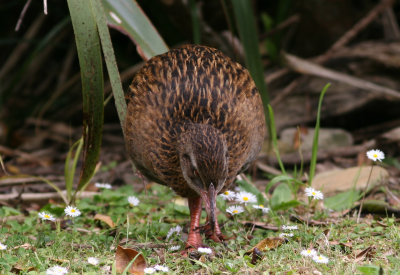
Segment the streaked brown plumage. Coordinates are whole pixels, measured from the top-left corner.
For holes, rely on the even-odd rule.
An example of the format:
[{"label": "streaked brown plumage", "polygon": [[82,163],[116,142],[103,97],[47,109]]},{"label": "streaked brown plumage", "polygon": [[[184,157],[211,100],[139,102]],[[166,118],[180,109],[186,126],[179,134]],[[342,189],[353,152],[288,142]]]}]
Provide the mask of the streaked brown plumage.
[{"label": "streaked brown plumage", "polygon": [[216,241],[220,240],[222,235],[215,220],[215,196],[230,186],[237,174],[243,170],[254,160],[260,149],[264,138],[265,128],[263,106],[257,89],[247,70],[217,50],[206,46],[187,45],[150,59],[135,76],[128,92],[128,105],[125,123],[125,136],[128,152],[137,168],[150,179],[170,187],[178,194],[189,199],[189,206],[191,213],[191,226],[187,247],[192,246],[197,247],[201,245],[201,238],[198,231],[202,200],[204,202],[208,216],[209,237]]}]

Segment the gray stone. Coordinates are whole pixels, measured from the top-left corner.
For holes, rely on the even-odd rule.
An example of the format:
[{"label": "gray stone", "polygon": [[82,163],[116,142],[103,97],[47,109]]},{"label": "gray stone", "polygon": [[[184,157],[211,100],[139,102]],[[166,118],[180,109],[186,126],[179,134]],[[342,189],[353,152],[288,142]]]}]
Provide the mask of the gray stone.
[{"label": "gray stone", "polygon": [[[354,186],[358,190],[364,190],[366,187],[370,172],[372,166],[367,166],[365,167],[354,167],[346,169],[340,170],[333,170],[317,174],[312,183],[312,187],[323,192],[325,194],[331,194],[344,191],[351,190]],[[368,190],[376,186],[383,185],[387,183],[389,178],[389,174],[387,170],[379,166],[374,166],[372,172],[371,176],[369,180]]]},{"label": "gray stone", "polygon": [[[318,146],[319,150],[330,150],[347,146],[351,146],[353,143],[353,139],[350,133],[342,129],[337,129],[321,128],[319,132],[319,139]],[[282,153],[288,153],[298,150],[294,148],[293,144],[298,131],[297,128],[290,128],[283,130],[280,134],[279,146]],[[315,131],[314,128],[306,128],[306,131],[302,130],[301,133],[301,147],[303,152],[308,152],[312,150],[313,139]]]}]

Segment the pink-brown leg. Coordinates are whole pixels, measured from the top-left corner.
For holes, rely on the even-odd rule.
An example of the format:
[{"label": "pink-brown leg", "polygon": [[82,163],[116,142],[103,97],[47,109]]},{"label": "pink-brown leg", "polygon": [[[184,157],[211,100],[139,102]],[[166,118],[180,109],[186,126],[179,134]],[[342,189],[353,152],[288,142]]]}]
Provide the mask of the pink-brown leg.
[{"label": "pink-brown leg", "polygon": [[214,229],[214,232],[212,232],[211,226],[209,222],[208,221],[208,216],[207,219],[206,224],[204,230],[206,237],[206,238],[211,239],[216,242],[221,242],[228,239],[227,238],[227,237],[223,235],[220,229],[218,222],[216,221]]},{"label": "pink-brown leg", "polygon": [[202,241],[199,229],[200,226],[199,226],[202,209],[202,202],[200,197],[196,197],[194,198],[188,198],[189,207],[190,213],[190,229],[187,242],[186,245],[186,250],[193,248],[197,249],[197,248],[202,246]]}]

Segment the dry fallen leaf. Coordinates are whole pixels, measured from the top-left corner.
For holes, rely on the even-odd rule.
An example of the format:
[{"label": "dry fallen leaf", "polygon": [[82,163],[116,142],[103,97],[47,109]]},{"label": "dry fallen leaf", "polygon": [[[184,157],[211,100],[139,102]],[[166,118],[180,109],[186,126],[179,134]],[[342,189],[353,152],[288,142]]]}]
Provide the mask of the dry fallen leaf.
[{"label": "dry fallen leaf", "polygon": [[115,228],[115,224],[112,220],[110,216],[105,215],[101,214],[96,214],[94,217],[95,220],[99,220],[104,222],[109,226],[111,227],[109,228]]},{"label": "dry fallen leaf", "polygon": [[25,266],[25,265],[21,263],[17,263],[13,266],[12,271],[16,274],[25,273],[31,271],[35,269],[33,266]]},{"label": "dry fallen leaf", "polygon": [[375,248],[374,246],[370,246],[357,254],[356,257],[355,262],[359,262],[363,260],[365,258],[372,258],[374,256],[375,252]]},{"label": "dry fallen leaf", "polygon": [[240,221],[240,223],[246,226],[253,226],[257,228],[268,230],[277,231],[279,231],[279,227],[269,224],[265,223],[265,222],[247,221]]},{"label": "dry fallen leaf", "polygon": [[144,270],[146,267],[146,262],[144,257],[135,250],[133,249],[128,248],[124,248],[118,245],[115,256],[116,264],[116,270],[118,273],[122,273],[132,260],[135,259],[135,260],[127,271],[131,274],[140,275],[144,274]]},{"label": "dry fallen leaf", "polygon": [[283,238],[279,237],[268,237],[261,241],[250,250],[245,253],[246,254],[252,254],[255,248],[259,250],[257,251],[264,252],[268,250],[276,248],[282,244],[286,242],[287,241]]},{"label": "dry fallen leaf", "polygon": [[27,250],[28,249],[33,249],[31,250],[36,251],[36,248],[30,244],[29,243],[25,243],[25,244],[13,247],[15,248],[13,249],[23,248]]}]

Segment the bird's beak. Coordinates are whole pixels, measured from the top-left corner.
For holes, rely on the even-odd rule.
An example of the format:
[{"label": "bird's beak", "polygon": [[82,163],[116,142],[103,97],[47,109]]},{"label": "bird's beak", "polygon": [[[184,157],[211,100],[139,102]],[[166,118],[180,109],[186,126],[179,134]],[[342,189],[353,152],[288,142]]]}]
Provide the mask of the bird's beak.
[{"label": "bird's beak", "polygon": [[216,221],[216,192],[213,183],[211,183],[209,187],[207,192],[202,192],[201,195],[203,202],[204,202],[206,211],[209,218],[209,220],[212,232],[214,232]]}]

